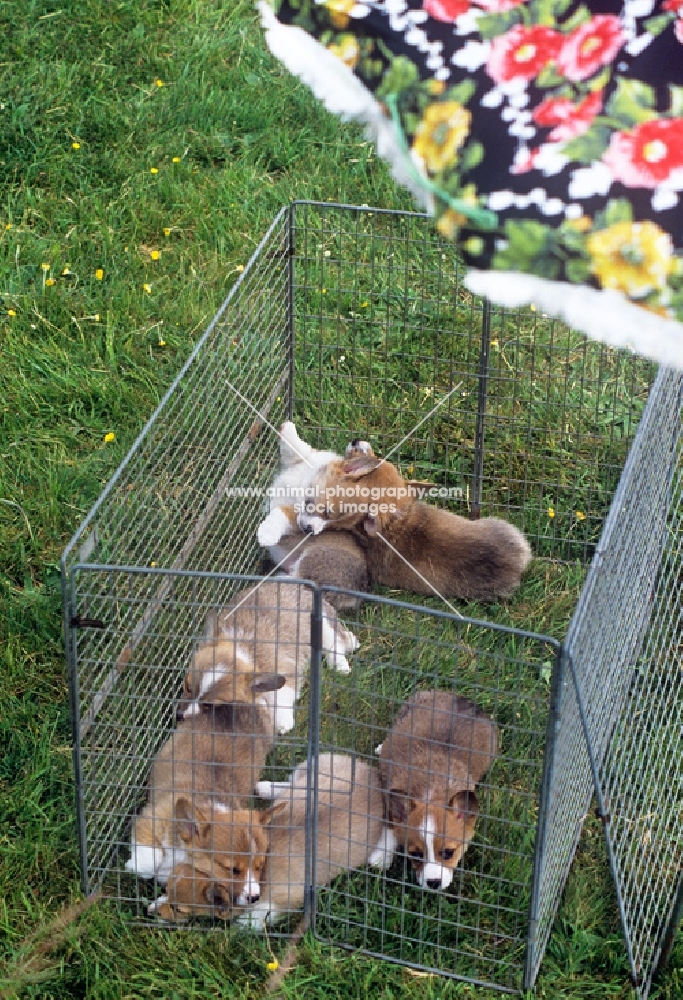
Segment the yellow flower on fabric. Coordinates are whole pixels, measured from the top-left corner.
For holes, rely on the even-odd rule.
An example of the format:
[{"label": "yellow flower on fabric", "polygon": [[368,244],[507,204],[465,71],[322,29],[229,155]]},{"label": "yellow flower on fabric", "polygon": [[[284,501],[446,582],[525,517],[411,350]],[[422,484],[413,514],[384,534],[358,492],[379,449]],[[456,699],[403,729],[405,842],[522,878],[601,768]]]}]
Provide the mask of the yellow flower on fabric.
[{"label": "yellow flower on fabric", "polygon": [[150,253],[150,258],[154,261],[155,261],[159,260],[160,256],[160,252],[157,250],[151,250]]},{"label": "yellow flower on fabric", "polygon": [[[439,218],[436,225],[439,232],[447,239],[452,239],[456,237],[458,230],[468,222],[467,217],[462,213],[449,207]],[[474,185],[467,185],[460,196],[460,200],[466,204],[473,207],[477,207],[477,200],[476,189]]]},{"label": "yellow flower on fabric", "polygon": [[458,151],[468,137],[470,129],[471,112],[456,101],[446,101],[429,105],[426,110],[422,119],[417,128],[412,148],[414,153],[423,161],[427,170],[432,173],[437,173],[455,162]]},{"label": "yellow flower on fabric", "polygon": [[548,518],[553,519],[555,516],[555,512],[554,508],[550,507],[547,510],[547,514]]},{"label": "yellow flower on fabric", "polygon": [[103,280],[104,274],[104,272],[102,268],[98,268],[95,273],[95,278],[99,281]]},{"label": "yellow flower on fabric", "polygon": [[433,78],[427,81],[427,89],[429,93],[435,96],[439,96],[445,91],[446,87],[445,81],[439,80]]},{"label": "yellow flower on fabric", "polygon": [[360,56],[360,48],[354,35],[349,34],[339,36],[338,44],[332,44],[327,49],[353,70],[356,65]]},{"label": "yellow flower on fabric", "polygon": [[108,432],[108,433],[104,435],[104,442],[106,443],[110,443],[114,441],[115,439],[115,433],[113,432]]},{"label": "yellow flower on fabric", "polygon": [[675,270],[672,242],[668,234],[650,221],[639,223],[623,222],[591,234],[585,244],[592,261],[592,269],[603,288],[620,291],[634,298],[638,298],[665,289],[668,276]]},{"label": "yellow flower on fabric", "polygon": [[331,22],[334,27],[338,29],[344,29],[348,26],[350,13],[356,4],[357,0],[325,0],[325,7],[328,9]]}]

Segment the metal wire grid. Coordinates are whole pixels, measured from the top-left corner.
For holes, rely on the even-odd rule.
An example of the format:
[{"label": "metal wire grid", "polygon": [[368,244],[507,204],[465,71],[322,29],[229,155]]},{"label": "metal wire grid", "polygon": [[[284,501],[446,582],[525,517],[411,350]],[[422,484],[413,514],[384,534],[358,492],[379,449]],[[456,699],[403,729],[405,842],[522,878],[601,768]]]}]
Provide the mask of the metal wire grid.
[{"label": "metal wire grid", "polygon": [[535,859],[535,850],[553,664],[558,646],[551,639],[461,619],[441,612],[372,597],[349,625],[362,641],[349,676],[324,671],[321,684],[318,739],[320,751],[347,747],[369,762],[378,761],[373,749],[382,741],[404,700],[417,690],[443,689],[471,699],[494,719],[502,732],[499,757],[476,791],[481,805],[473,840],[456,872],[452,885],[443,893],[418,887],[406,857],[399,855],[386,875],[369,868],[346,875],[318,892],[314,927],[318,937],[346,947],[468,981],[514,991],[522,989]]},{"label": "metal wire grid", "polygon": [[[445,504],[458,512],[467,509],[506,516],[528,532],[537,554],[584,559],[591,555],[655,371],[650,363],[595,343],[535,311],[495,309],[469,295],[451,245],[442,242],[425,216],[335,205],[295,203],[292,214],[294,262],[293,308],[296,337],[295,413],[318,446],[344,448],[350,436],[366,437],[382,455],[409,435],[392,458],[408,475],[463,489],[462,499]],[[443,405],[415,432],[413,428],[441,401]]]},{"label": "metal wire grid", "polygon": [[[465,503],[476,509],[481,492],[482,513],[503,512],[533,536],[537,553],[583,556],[590,551],[651,377],[651,365],[596,345],[536,315],[491,310],[464,291],[448,248],[440,246],[422,216],[301,203],[278,216],[226,303],[64,555],[64,579],[77,560],[92,564],[73,573],[74,591],[65,594],[65,614],[116,623],[105,629],[68,630],[82,824],[82,861],[89,885],[115,877],[118,897],[141,907],[139,890],[124,879],[114,861],[137,802],[120,789],[141,790],[148,763],[172,721],[172,705],[193,644],[201,631],[196,610],[228,599],[231,589],[210,574],[142,571],[147,566],[253,569],[260,502],[225,499],[226,484],[269,485],[277,464],[277,448],[251,407],[256,407],[276,425],[294,411],[312,442],[341,448],[354,435],[369,436],[381,453],[396,444],[439,400],[457,386],[445,405],[400,447],[397,456],[408,474],[449,485],[464,481]],[[528,843],[521,867],[532,917],[526,962],[519,951],[527,896],[497,942],[506,906],[485,930],[475,920],[469,929],[502,957],[493,972],[474,951],[465,978],[532,985],[575,846],[590,789],[578,728],[579,710],[575,691],[555,673],[558,719],[548,731],[548,747],[556,746],[542,786],[537,768],[533,796],[544,796],[535,881],[530,877]],[[335,938],[360,931],[358,921],[335,918]],[[179,587],[191,587],[186,610],[178,612]],[[119,752],[125,735],[134,736],[131,752]],[[295,359],[296,396],[289,396]],[[532,392],[523,372],[533,371]],[[289,767],[298,753],[286,752]]]},{"label": "metal wire grid", "polygon": [[[672,927],[681,869],[681,641],[681,375],[660,370],[630,454],[566,641],[566,648],[578,687],[601,816],[603,820],[634,981],[642,998],[647,995],[661,950]],[[588,804],[591,784],[583,751],[573,753],[579,793],[573,800],[576,815]]]}]

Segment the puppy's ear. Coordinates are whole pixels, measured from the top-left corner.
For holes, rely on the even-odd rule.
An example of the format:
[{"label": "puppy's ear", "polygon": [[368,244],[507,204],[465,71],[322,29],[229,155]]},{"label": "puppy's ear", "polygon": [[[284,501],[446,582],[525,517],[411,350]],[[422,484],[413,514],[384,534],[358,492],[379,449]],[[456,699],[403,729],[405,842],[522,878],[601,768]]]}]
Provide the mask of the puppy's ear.
[{"label": "puppy's ear", "polygon": [[479,805],[477,796],[472,790],[461,790],[451,797],[449,801],[449,807],[455,810],[458,816],[466,819],[469,817],[476,817],[479,811]]},{"label": "puppy's ear", "polygon": [[258,821],[261,826],[267,827],[273,817],[279,813],[283,812],[285,808],[289,805],[290,800],[288,796],[287,798],[277,802],[272,806],[264,810],[258,812]]},{"label": "puppy's ear", "polygon": [[210,609],[206,614],[204,626],[204,637],[206,640],[210,640],[214,638],[218,635],[218,619],[216,609]]},{"label": "puppy's ear", "polygon": [[342,469],[343,474],[353,479],[358,479],[371,473],[380,465],[382,460],[373,455],[363,455],[343,462]]},{"label": "puppy's ear", "polygon": [[268,692],[278,690],[287,684],[287,678],[282,675],[273,673],[271,674],[258,674],[252,685],[252,691],[259,693]]},{"label": "puppy's ear", "polygon": [[211,825],[201,810],[193,806],[189,799],[182,797],[175,802],[175,816],[179,823],[178,831],[181,838],[186,844],[190,844],[195,840],[205,840],[210,833]]},{"label": "puppy's ear", "polygon": [[389,791],[388,798],[388,809],[389,819],[392,823],[401,824],[405,824],[407,820],[410,808],[410,804],[406,791],[398,788],[393,788]]}]

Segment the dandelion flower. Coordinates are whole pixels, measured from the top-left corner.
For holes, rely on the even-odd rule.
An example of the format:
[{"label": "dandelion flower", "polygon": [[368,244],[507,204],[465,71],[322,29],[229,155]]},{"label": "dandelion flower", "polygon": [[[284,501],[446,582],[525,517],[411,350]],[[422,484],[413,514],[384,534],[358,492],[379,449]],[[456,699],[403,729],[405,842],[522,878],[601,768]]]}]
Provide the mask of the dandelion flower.
[{"label": "dandelion flower", "polygon": [[586,519],[586,515],[582,511],[578,510],[576,511],[575,512],[575,516],[578,521],[582,521]]},{"label": "dandelion flower", "polygon": [[103,280],[104,272],[102,268],[98,268],[95,273],[95,278],[99,281]]},{"label": "dandelion flower", "polygon": [[174,156],[172,160],[173,163],[177,163],[181,162],[181,157],[178,156]]},{"label": "dandelion flower", "polygon": [[9,231],[12,227],[12,224],[8,222],[8,223],[5,224],[5,229]]},{"label": "dandelion flower", "polygon": [[61,272],[62,276],[67,276],[71,274],[70,265],[66,264]]},{"label": "dandelion flower", "polygon": [[93,318],[96,323],[99,323],[100,321],[100,314],[96,313],[97,314],[94,314]]},{"label": "dandelion flower", "polygon": [[48,263],[44,262],[42,263],[41,264],[41,269],[46,272],[50,270],[52,266]]},{"label": "dandelion flower", "polygon": [[547,510],[547,514],[548,518],[553,519],[555,516],[555,511],[553,507],[549,507]]},{"label": "dandelion flower", "polygon": [[155,568],[157,564],[155,560],[152,560],[149,565],[151,569],[152,568]]},{"label": "dandelion flower", "polygon": [[11,309],[10,308],[7,312],[7,315],[10,317],[14,317],[17,315],[16,314],[15,310]]},{"label": "dandelion flower", "polygon": [[104,439],[103,439],[105,443],[110,443],[114,441],[115,439],[115,433],[113,432],[108,432],[108,433],[104,435]]},{"label": "dandelion flower", "polygon": [[81,144],[79,142],[75,141],[73,142],[72,143],[72,148],[75,150],[77,150],[81,148]]},{"label": "dandelion flower", "polygon": [[153,261],[155,261],[159,260],[160,256],[160,252],[157,250],[153,250],[151,251],[150,252],[150,256]]},{"label": "dandelion flower", "polygon": [[143,289],[147,294],[151,294],[152,288],[151,284],[146,283],[142,285]]},{"label": "dandelion flower", "polygon": [[499,347],[499,343],[498,339],[492,339],[490,342],[490,346],[497,348]]},{"label": "dandelion flower", "polygon": [[166,345],[166,341],[162,339],[159,339],[157,345],[159,347],[165,347]]},{"label": "dandelion flower", "polygon": [[360,308],[367,308],[369,303],[368,302],[367,300],[362,303],[361,304]]},{"label": "dandelion flower", "polygon": [[150,173],[154,175],[159,173],[158,168],[154,167],[151,167],[150,169]]},{"label": "dandelion flower", "polygon": [[166,237],[170,236],[171,230],[170,228],[166,227],[163,229],[163,233]]},{"label": "dandelion flower", "polygon": [[164,86],[164,82],[160,79],[156,78],[154,82],[157,87],[160,88]]},{"label": "dandelion flower", "polygon": [[267,963],[266,967],[268,971],[276,971],[279,967],[279,962],[275,959]]},{"label": "dandelion flower", "polygon": [[56,283],[55,279],[51,278],[47,278],[45,282],[45,285],[49,287],[55,285]]}]

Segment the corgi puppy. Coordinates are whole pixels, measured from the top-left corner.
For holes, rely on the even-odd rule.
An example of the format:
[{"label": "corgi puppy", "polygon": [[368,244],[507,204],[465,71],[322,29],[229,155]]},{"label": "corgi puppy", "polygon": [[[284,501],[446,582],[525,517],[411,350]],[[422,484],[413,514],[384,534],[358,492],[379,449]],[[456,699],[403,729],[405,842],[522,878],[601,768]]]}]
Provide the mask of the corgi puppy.
[{"label": "corgi puppy", "polygon": [[[288,575],[312,581],[320,586],[333,586],[348,590],[363,591],[368,589],[366,558],[362,547],[350,533],[341,532],[318,539],[312,536],[308,538],[298,525],[297,516],[319,477],[320,470],[333,461],[340,461],[342,457],[335,453],[316,450],[301,440],[293,423],[289,421],[281,426],[280,453],[281,467],[271,489],[270,512],[258,528],[258,543],[268,547],[272,561],[281,566]],[[359,600],[336,594],[330,594],[325,597],[334,607],[357,608]],[[366,442],[359,441],[350,443],[346,453],[349,458],[362,453],[355,450],[355,444],[369,447]]]},{"label": "corgi puppy", "polygon": [[[510,595],[519,584],[523,573],[531,558],[531,549],[522,532],[507,522],[493,517],[472,521],[417,500],[417,489],[429,485],[405,480],[391,463],[377,458],[366,442],[352,442],[357,450],[366,446],[366,453],[330,462],[321,468],[314,488],[326,497],[324,514],[305,512],[298,514],[299,526],[315,533],[330,529],[356,532],[365,547],[370,583],[426,594],[474,600],[489,600]],[[362,497],[374,498],[371,503]]]},{"label": "corgi puppy", "polygon": [[143,878],[155,878],[163,884],[177,864],[185,862],[194,851],[194,832],[188,837],[189,826],[183,824],[187,809],[178,803],[200,801],[204,803],[202,814],[191,829],[200,824],[208,825],[207,837],[213,837],[219,825],[226,824],[231,837],[235,838],[234,827],[245,821],[243,816],[233,823],[233,812],[243,810],[243,800],[251,796],[274,742],[272,719],[267,710],[256,701],[264,693],[285,685],[286,678],[279,675],[256,675],[252,672],[233,676],[232,700],[225,703],[201,703],[199,713],[183,720],[160,749],[153,763],[148,783],[148,801],[134,821],[131,836],[131,856],[124,867]]},{"label": "corgi puppy", "polygon": [[[179,712],[184,718],[197,713],[202,697],[206,700],[212,691],[217,702],[231,700],[234,671],[270,676],[276,674],[286,679],[279,689],[265,692],[261,700],[270,713],[278,733],[289,732],[295,725],[294,706],[306,680],[311,653],[311,616],[313,600],[309,590],[273,580],[244,589],[235,595],[219,612],[209,611],[205,626],[205,640],[196,650],[184,683]],[[358,648],[358,640],[341,622],[332,606],[323,601],[322,644],[326,658],[339,672],[348,673],[351,668],[345,655]]]},{"label": "corgi puppy", "polygon": [[[148,914],[155,914],[167,921],[182,921],[191,916],[216,917],[227,919],[235,908],[257,903],[260,897],[260,884],[265,866],[268,841],[257,814],[250,810],[229,809],[212,800],[198,798],[192,803],[189,798],[180,797],[175,803],[175,814],[179,836],[186,848],[186,860],[176,862],[169,875],[164,894],[148,905]],[[222,889],[218,899],[213,891],[214,881],[220,882]]]},{"label": "corgi puppy", "polygon": [[[344,754],[322,754],[319,759],[319,790],[317,808],[317,831],[315,885],[327,885],[341,872],[365,865],[378,844],[383,842],[384,804],[379,771],[372,765]],[[247,906],[237,918],[240,923],[259,930],[285,913],[303,907],[306,883],[306,793],[308,778],[307,763],[302,763],[294,771],[287,783],[258,782],[257,789],[262,797],[273,799],[273,806],[262,815],[269,838],[269,849],[258,903]],[[213,889],[217,896],[224,890],[217,880]]]},{"label": "corgi puppy", "polygon": [[300,530],[296,524],[297,508],[308,497],[321,469],[340,458],[335,452],[317,450],[300,439],[293,422],[287,421],[280,426],[280,471],[273,482],[270,492],[270,510],[259,526],[257,533],[259,543],[270,550],[271,559],[277,564],[288,554],[277,547],[280,540],[284,535],[299,534]]},{"label": "corgi puppy", "polygon": [[384,742],[378,748],[382,781],[386,792],[389,826],[383,843],[371,858],[371,863],[388,866],[397,847],[401,845],[410,858],[419,886],[435,890],[446,889],[474,833],[478,802],[474,789],[490,767],[498,753],[499,735],[496,723],[471,701],[446,691],[426,690],[418,692],[402,706]]}]

